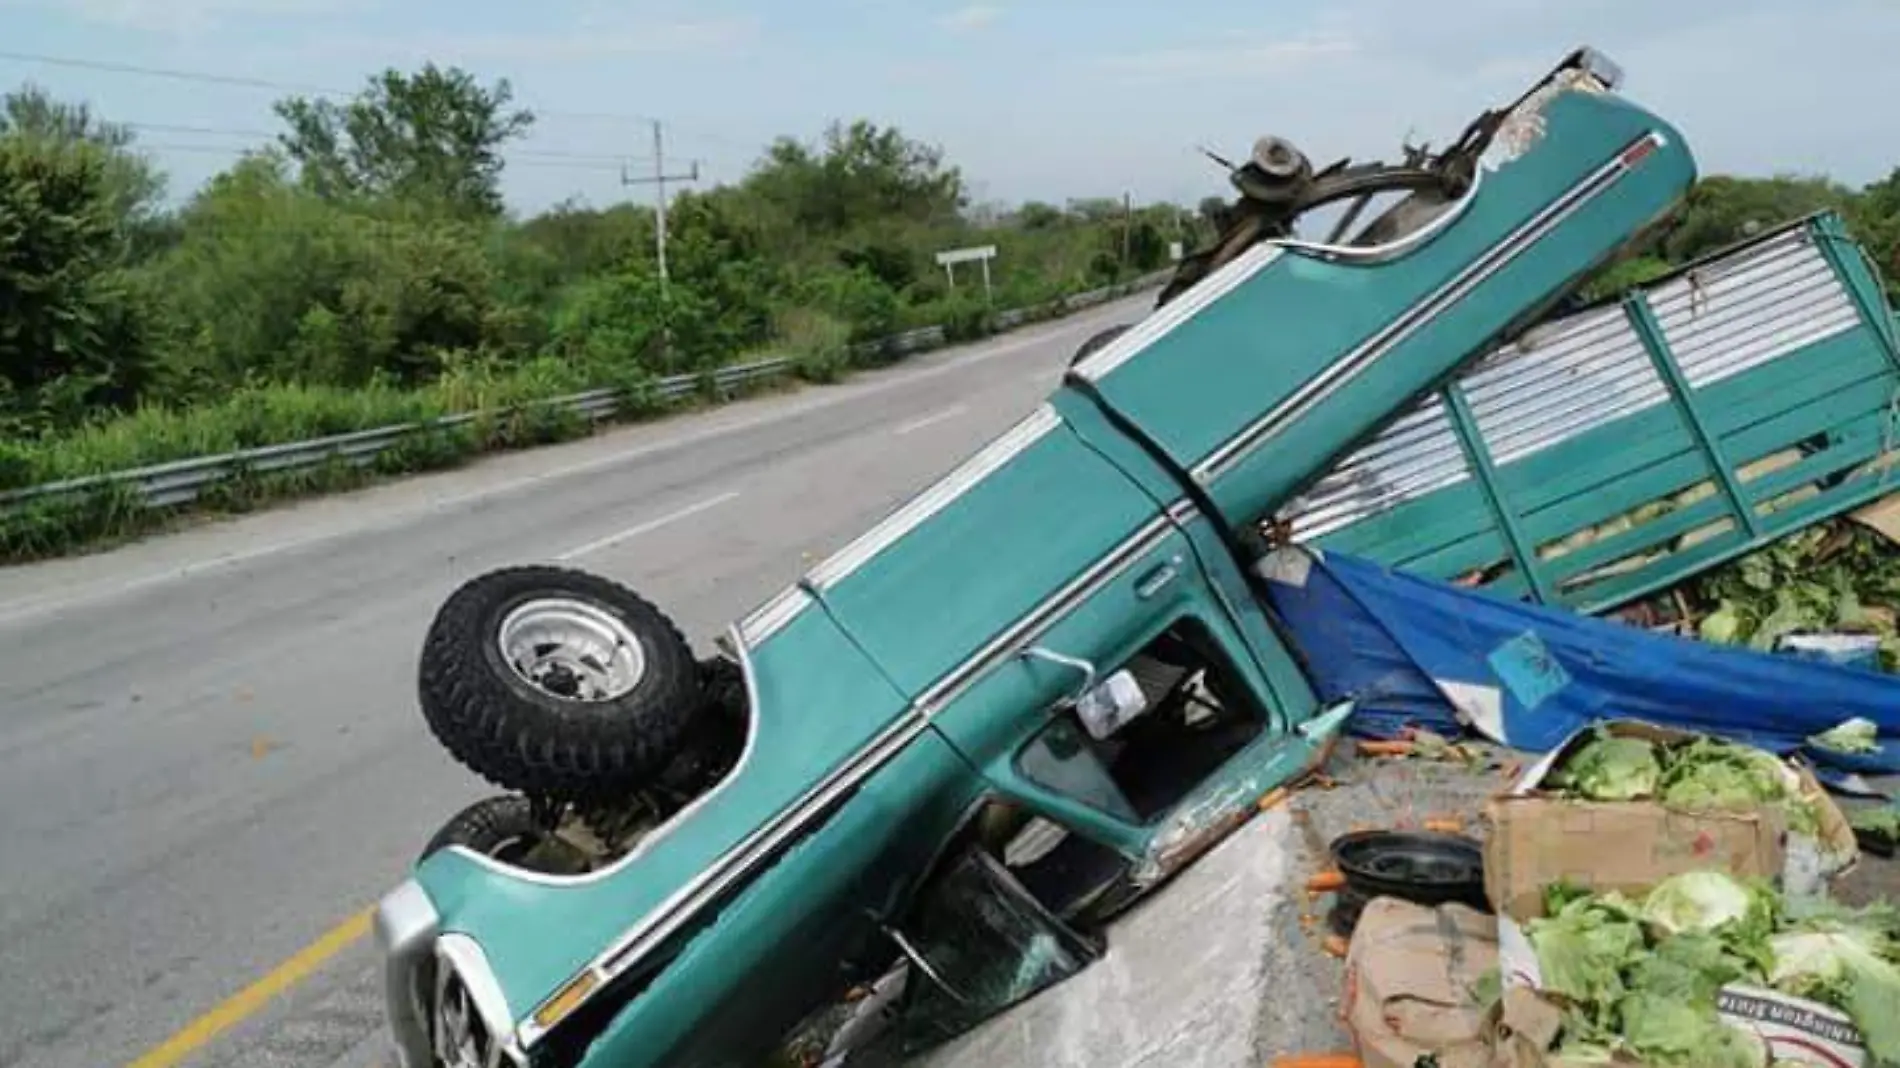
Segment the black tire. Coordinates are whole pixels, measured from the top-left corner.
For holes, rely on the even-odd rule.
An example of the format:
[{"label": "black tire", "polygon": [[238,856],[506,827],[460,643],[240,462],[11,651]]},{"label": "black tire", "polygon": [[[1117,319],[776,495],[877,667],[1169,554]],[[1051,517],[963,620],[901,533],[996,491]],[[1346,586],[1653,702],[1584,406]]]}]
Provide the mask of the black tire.
[{"label": "black tire", "polygon": [[1103,330],[1092,336],[1079,347],[1070,362],[1071,368],[1130,329],[1135,324],[1119,324]]},{"label": "black tire", "polygon": [[535,820],[530,800],[519,795],[502,795],[484,799],[468,806],[456,814],[435,833],[421,853],[422,859],[450,846],[461,846],[483,855],[519,866],[548,832]]},{"label": "black tire", "polygon": [[[700,701],[698,666],[684,637],[664,613],[634,592],[604,578],[568,569],[534,566],[503,569],[478,576],[457,589],[440,607],[425,640],[419,667],[419,700],[430,729],[457,760],[497,786],[543,800],[580,802],[621,797],[644,784],[670,760]],[[585,612],[620,633],[612,646],[617,652],[637,640],[642,666],[623,693],[557,694],[558,683],[570,679],[578,690],[585,680],[561,661],[541,666],[540,683],[531,681],[504,656],[501,631],[511,612],[533,601],[551,601],[565,610]],[[592,670],[600,658],[567,658]],[[543,656],[559,643],[536,646]]]},{"label": "black tire", "polygon": [[750,715],[742,672],[738,664],[722,657],[703,662],[700,667],[702,699],[701,711],[689,726],[676,754],[656,778],[654,783],[683,803],[700,795],[728,773],[741,756],[748,733]]}]

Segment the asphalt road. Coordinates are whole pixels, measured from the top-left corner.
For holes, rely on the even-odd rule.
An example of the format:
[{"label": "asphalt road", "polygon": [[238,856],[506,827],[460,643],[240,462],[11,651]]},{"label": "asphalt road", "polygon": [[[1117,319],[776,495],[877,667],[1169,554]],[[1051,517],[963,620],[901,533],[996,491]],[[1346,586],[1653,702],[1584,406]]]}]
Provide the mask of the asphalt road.
[{"label": "asphalt road", "polygon": [[722,628],[1020,417],[1055,384],[1074,347],[1100,327],[1141,317],[1150,294],[969,347],[938,352],[839,385],[779,394],[170,535],[92,556],[0,571],[0,1067],[73,1068],[241,1065],[251,1068],[361,1068],[382,1062],[384,1035],[376,961],[359,915],[402,876],[419,847],[450,812],[488,792],[432,741],[414,704],[415,651],[435,607],[459,583],[494,566],[556,560],[621,578],[667,607],[703,651]]}]

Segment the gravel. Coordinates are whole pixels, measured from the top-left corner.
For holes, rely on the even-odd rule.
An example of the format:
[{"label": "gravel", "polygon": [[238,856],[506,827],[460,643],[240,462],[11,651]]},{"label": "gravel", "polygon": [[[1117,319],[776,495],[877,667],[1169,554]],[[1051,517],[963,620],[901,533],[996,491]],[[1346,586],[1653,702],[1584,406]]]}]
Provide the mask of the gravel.
[{"label": "gravel", "polygon": [[[1343,743],[1326,768],[1332,788],[1313,786],[1299,791],[1288,802],[1303,853],[1300,878],[1332,867],[1328,845],[1334,838],[1359,829],[1418,829],[1428,820],[1457,819],[1474,838],[1483,841],[1478,816],[1484,800],[1514,780],[1523,757],[1506,750],[1483,749],[1476,765],[1409,759],[1360,759]],[[1257,1033],[1263,1038],[1258,1054],[1263,1064],[1282,1054],[1347,1050],[1353,1043],[1339,1016],[1344,963],[1325,951],[1331,895],[1309,898],[1302,884],[1286,895],[1276,912],[1273,938],[1267,945],[1269,973],[1287,977],[1287,983],[1261,1005]]]}]

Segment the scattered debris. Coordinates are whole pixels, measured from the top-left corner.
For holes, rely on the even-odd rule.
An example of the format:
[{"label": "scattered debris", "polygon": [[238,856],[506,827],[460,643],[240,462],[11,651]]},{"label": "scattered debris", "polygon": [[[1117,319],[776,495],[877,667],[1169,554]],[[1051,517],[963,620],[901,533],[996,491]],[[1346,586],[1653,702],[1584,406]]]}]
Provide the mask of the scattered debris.
[{"label": "scattered debris", "polygon": [[1337,870],[1320,872],[1309,878],[1306,888],[1309,894],[1322,894],[1334,892],[1344,887],[1346,883],[1344,875]]},{"label": "scattered debris", "polygon": [[1874,753],[1879,751],[1880,747],[1877,741],[1877,725],[1869,720],[1857,717],[1843,722],[1839,725],[1810,739],[1811,743],[1819,747],[1842,753]]}]

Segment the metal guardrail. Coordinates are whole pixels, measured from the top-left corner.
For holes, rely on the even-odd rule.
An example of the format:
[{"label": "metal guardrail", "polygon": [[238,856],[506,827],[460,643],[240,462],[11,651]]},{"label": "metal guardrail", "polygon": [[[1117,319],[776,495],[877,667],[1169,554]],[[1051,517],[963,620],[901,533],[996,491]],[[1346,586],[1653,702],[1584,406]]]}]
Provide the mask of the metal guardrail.
[{"label": "metal guardrail", "polygon": [[[611,386],[538,401],[510,409],[455,414],[431,420],[409,422],[309,440],[271,445],[20,488],[0,493],[0,512],[12,512],[36,503],[61,500],[111,486],[133,486],[144,509],[162,509],[193,503],[207,490],[238,475],[283,472],[321,467],[338,460],[364,467],[405,439],[431,431],[450,430],[485,418],[502,418],[524,410],[558,408],[597,422],[612,418],[631,402],[674,401],[710,389],[722,396],[782,376],[795,366],[792,358],[771,357],[702,373],[666,376],[632,392]],[[991,316],[990,323],[997,331],[1092,306],[1156,285],[1172,272],[1160,272],[1126,283],[1068,296],[1041,306],[1003,311]],[[895,357],[942,346],[949,340],[944,326],[927,326],[853,347],[854,355]]]}]

